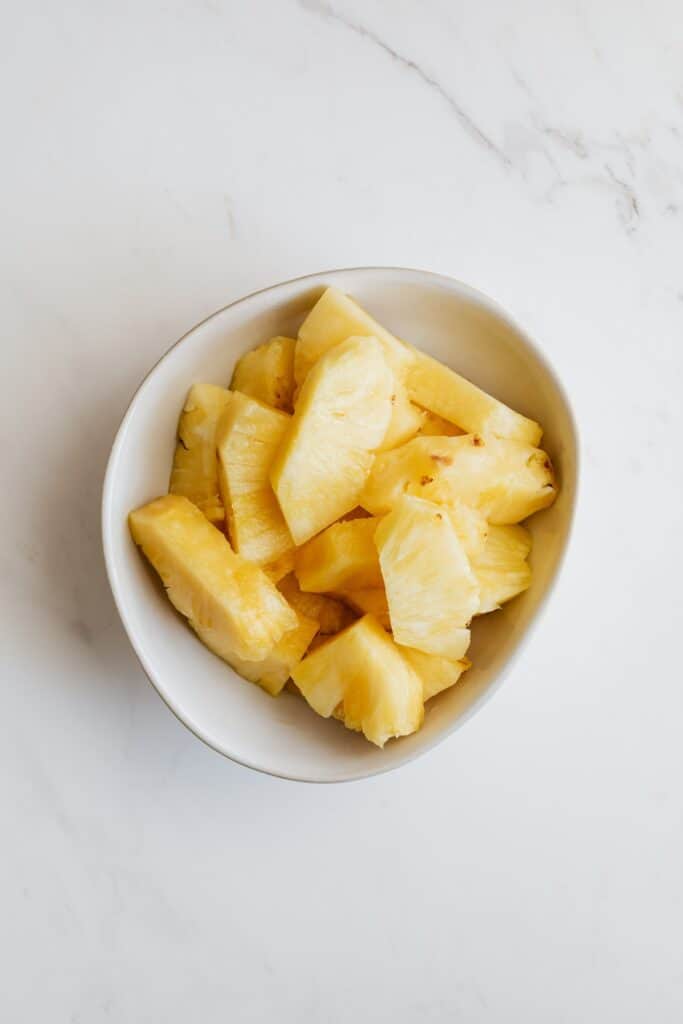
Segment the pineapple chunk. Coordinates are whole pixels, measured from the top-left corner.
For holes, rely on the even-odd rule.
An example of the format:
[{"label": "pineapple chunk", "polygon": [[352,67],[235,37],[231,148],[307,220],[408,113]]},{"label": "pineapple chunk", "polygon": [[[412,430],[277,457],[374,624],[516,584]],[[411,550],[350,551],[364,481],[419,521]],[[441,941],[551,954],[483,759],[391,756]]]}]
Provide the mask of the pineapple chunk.
[{"label": "pineapple chunk", "polygon": [[391,629],[388,605],[385,590],[381,587],[344,591],[340,592],[340,596],[356,611],[361,615],[372,614],[387,631]]},{"label": "pineapple chunk", "polygon": [[292,412],[294,385],[294,356],[296,341],[290,337],[277,336],[245,354],[238,362],[233,375],[231,387],[274,408],[287,412]]},{"label": "pineapple chunk", "polygon": [[[422,436],[457,436],[464,433],[460,428],[432,412],[428,410],[420,410],[422,413],[422,422],[418,434]],[[416,405],[415,409],[420,409]]]},{"label": "pineapple chunk", "polygon": [[274,457],[289,426],[289,416],[239,392],[235,392],[215,432],[219,459],[219,482],[222,499],[226,510],[230,539],[235,550],[246,559],[260,565],[273,562],[295,547],[271,486],[269,476]]},{"label": "pineapple chunk", "polygon": [[518,525],[490,526],[487,541],[481,554],[472,560],[472,567],[480,586],[480,601],[479,614],[493,611],[529,587],[531,580],[531,570],[526,560],[531,548],[531,537],[526,529]]},{"label": "pineapple chunk", "polygon": [[249,661],[233,657],[227,659],[233,668],[246,679],[259,685],[274,697],[281,692],[295,667],[301,660],[313,641],[319,629],[319,623],[297,612],[298,624],[295,628],[286,632],[267,656],[259,661]]},{"label": "pineapple chunk", "polygon": [[336,712],[348,728],[363,732],[366,738],[381,748],[389,738],[414,733],[421,725],[424,712],[422,682],[401,654],[397,646],[372,616],[368,615],[318,648],[295,667],[292,674],[295,683],[312,708],[323,717],[330,717]]},{"label": "pineapple chunk", "polygon": [[329,351],[313,368],[300,393],[291,425],[271,470],[271,481],[290,531],[298,546],[356,507],[373,461],[373,452],[384,438],[391,414],[391,397],[394,380],[378,341],[370,338],[349,338]]},{"label": "pineapple chunk", "polygon": [[303,592],[300,589],[295,576],[292,574],[285,577],[277,586],[280,591],[294,609],[301,614],[317,621],[321,635],[329,635],[337,633],[350,624],[354,619],[353,613],[342,602],[324,594]]},{"label": "pineapple chunk", "polygon": [[464,657],[456,661],[451,660],[406,647],[400,647],[401,652],[421,680],[423,687],[423,696],[425,702],[444,690],[456,684],[463,673],[471,666],[471,662]]},{"label": "pineapple chunk", "polygon": [[223,388],[207,384],[194,384],[189,392],[178,425],[178,442],[175,453],[169,488],[171,493],[185,496],[202,510],[210,521],[221,525],[224,520],[224,510],[219,491],[215,436],[218,422],[231,398],[230,392]]},{"label": "pineapple chunk", "polygon": [[465,628],[479,607],[479,588],[462,545],[445,510],[434,504],[419,498],[404,495],[397,503],[393,511],[380,522],[375,535],[387,597],[392,628],[396,641],[400,644],[457,661],[465,652],[469,643],[469,630]]},{"label": "pineapple chunk", "polygon": [[479,510],[454,497],[445,507],[454,528],[469,560],[471,561],[482,553],[485,547],[490,528],[485,517]]},{"label": "pineapple chunk", "polygon": [[556,495],[552,465],[546,453],[521,442],[482,436],[475,434],[456,437],[416,437],[398,449],[378,455],[361,497],[361,505],[376,516],[389,511],[404,492],[442,504],[451,504],[456,498],[478,509],[493,524],[514,523],[551,504]]},{"label": "pineapple chunk", "polygon": [[266,574],[273,583],[277,584],[294,570],[294,560],[295,552],[293,548],[274,561],[262,567]]},{"label": "pineapple chunk", "polygon": [[295,571],[301,590],[320,593],[382,586],[382,579],[374,536],[379,521],[374,518],[358,518],[331,526],[297,550],[295,557]]},{"label": "pineapple chunk", "polygon": [[160,576],[172,603],[187,619],[206,646],[230,663],[236,658],[254,661],[267,657],[286,632],[298,627],[297,615],[262,571],[233,552],[224,535],[209,522],[196,506],[183,496],[167,494],[129,514],[129,523],[132,536]]},{"label": "pineapple chunk", "polygon": [[410,402],[406,389],[400,380],[396,380],[392,397],[392,414],[388,429],[379,450],[388,451],[401,445],[416,435],[423,425],[424,416],[417,406]]},{"label": "pineapple chunk", "polygon": [[407,371],[407,385],[410,396],[413,401],[456,425],[469,433],[488,433],[538,446],[543,433],[539,424],[514,411],[444,365],[417,349],[413,349],[414,358]]},{"label": "pineapple chunk", "polygon": [[388,362],[396,374],[397,378],[401,379],[413,358],[409,349],[369,315],[350,297],[336,288],[329,286],[309,313],[299,329],[294,362],[294,372],[296,383],[300,388],[315,362],[330,349],[350,337],[374,337],[383,345]]}]

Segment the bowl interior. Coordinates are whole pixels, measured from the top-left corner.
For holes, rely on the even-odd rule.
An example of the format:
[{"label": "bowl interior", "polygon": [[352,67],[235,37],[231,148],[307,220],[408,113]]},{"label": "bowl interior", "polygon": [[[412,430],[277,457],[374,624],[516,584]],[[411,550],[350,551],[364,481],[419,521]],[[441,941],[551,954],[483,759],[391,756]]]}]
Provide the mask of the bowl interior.
[{"label": "bowl interior", "polygon": [[[238,301],[196,327],[159,362],[136,393],[115,441],[107,473],[103,503],[103,535],[106,561],[114,596],[129,637],[148,675],[168,705],[195,733],[219,751],[247,765],[285,777],[315,781],[335,781],[366,776],[395,767],[434,745],[467,717],[492,690],[528,632],[550,588],[566,546],[574,502],[576,478],[576,440],[571,413],[561,386],[540,353],[491,300],[455,281],[419,271],[373,268],[331,272],[283,284]],[[320,719],[299,699],[287,693],[275,700],[237,676],[228,666],[205,649],[173,609],[129,537],[126,519],[130,510],[167,491],[178,416],[190,384],[198,380],[228,385],[236,359],[251,347],[276,334],[294,334],[307,309],[329,283],[348,291],[396,335],[412,342],[544,426],[544,444],[556,465],[561,491],[554,507],[529,520],[534,540],[532,559],[534,579],[529,591],[494,614],[475,620],[470,656],[474,664],[457,686],[430,702],[421,732],[377,749],[336,722]]]}]

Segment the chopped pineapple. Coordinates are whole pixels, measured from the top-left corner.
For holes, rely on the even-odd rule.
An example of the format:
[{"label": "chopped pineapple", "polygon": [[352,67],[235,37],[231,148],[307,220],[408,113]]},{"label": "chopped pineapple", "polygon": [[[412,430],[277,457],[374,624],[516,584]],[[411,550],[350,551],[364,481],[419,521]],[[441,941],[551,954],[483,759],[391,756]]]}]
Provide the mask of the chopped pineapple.
[{"label": "chopped pineapple", "polygon": [[295,667],[292,674],[295,683],[313,709],[324,717],[330,717],[336,712],[348,728],[362,732],[372,742],[381,748],[389,738],[410,734],[420,728],[424,712],[422,682],[401,654],[397,646],[372,616],[368,615],[318,648]]},{"label": "chopped pineapple", "polygon": [[489,433],[502,437],[513,439],[537,446],[542,438],[542,430],[538,423],[521,415],[488,394],[446,366],[417,349],[413,349],[414,358],[407,371],[407,385],[410,396],[413,401],[470,433]]},{"label": "chopped pineapple", "polygon": [[400,380],[396,380],[392,397],[392,414],[388,429],[379,450],[387,451],[397,447],[416,435],[423,425],[424,418],[421,410],[409,400],[407,392]]},{"label": "chopped pineapple", "polygon": [[401,379],[412,359],[410,350],[362,309],[356,302],[337,288],[328,287],[309,313],[299,329],[295,353],[294,372],[297,385],[301,386],[313,365],[330,349],[350,337],[375,337],[384,348],[389,364],[396,373],[397,378]]},{"label": "chopped pineapple", "polygon": [[133,537],[160,576],[171,601],[209,648],[228,662],[238,658],[254,661],[267,657],[285,633],[298,625],[296,613],[262,571],[233,552],[224,535],[209,522],[196,506],[183,496],[167,494],[129,514],[129,525]]},{"label": "chopped pineapple", "polygon": [[247,661],[233,656],[227,659],[233,668],[246,679],[256,683],[273,696],[277,696],[281,692],[295,667],[301,660],[313,641],[319,629],[318,623],[297,611],[298,625],[284,634],[269,654],[261,661]]},{"label": "chopped pineapple", "polygon": [[340,596],[356,611],[360,614],[372,614],[387,631],[391,629],[388,605],[384,586],[380,587],[345,591],[340,592]]},{"label": "chopped pineapple", "polygon": [[292,412],[294,385],[294,356],[296,341],[290,337],[277,336],[245,354],[238,362],[232,378],[231,388],[250,396],[274,408],[287,412]]},{"label": "chopped pineapple", "polygon": [[453,660],[461,658],[469,644],[469,631],[466,627],[479,606],[479,588],[462,545],[446,511],[433,503],[405,494],[396,504],[392,512],[380,522],[375,535],[387,597],[392,628],[396,641],[400,644]]},{"label": "chopped pineapple", "polygon": [[387,365],[379,342],[370,338],[350,338],[333,348],[315,364],[301,390],[289,431],[276,457],[271,473],[271,481],[290,531],[297,545],[306,541],[359,504],[359,497],[371,468],[375,450],[384,438],[391,414],[391,397],[394,380],[392,372]]},{"label": "chopped pineapple", "polygon": [[444,690],[456,684],[465,670],[471,667],[471,662],[464,657],[456,661],[451,660],[406,647],[400,647],[400,651],[420,678],[423,685],[423,694],[425,702]]},{"label": "chopped pineapple", "polygon": [[189,392],[178,425],[178,442],[175,453],[169,488],[171,493],[185,496],[202,510],[211,522],[221,525],[224,520],[224,510],[219,491],[215,436],[217,424],[231,397],[230,392],[223,388],[208,384],[194,384]]},{"label": "chopped pineapple", "polygon": [[485,547],[490,527],[486,518],[480,511],[457,498],[453,498],[445,507],[454,528],[469,560],[475,558],[482,553]]},{"label": "chopped pineapple", "polygon": [[317,621],[322,635],[329,635],[337,633],[350,624],[354,619],[353,613],[346,605],[332,597],[319,593],[310,593],[304,592],[300,589],[295,576],[292,574],[287,576],[278,584],[278,588],[293,608],[299,613]]},{"label": "chopped pineapple", "polygon": [[454,437],[416,437],[399,448],[378,455],[361,497],[361,505],[376,516],[388,512],[403,493],[413,494],[441,504],[449,504],[458,499],[479,509],[490,522],[497,524],[514,523],[551,504],[556,494],[552,465],[546,453],[521,442],[490,437],[485,438],[476,434]]},{"label": "chopped pineapple", "polygon": [[482,552],[472,562],[472,567],[479,583],[480,591],[480,601],[479,614],[491,612],[529,587],[531,580],[531,570],[526,560],[531,548],[531,536],[526,529],[518,525],[490,526],[487,541]]},{"label": "chopped pineapple", "polygon": [[378,522],[376,518],[358,518],[331,526],[297,550],[295,557],[295,570],[301,590],[321,593],[382,586],[382,579],[374,537]]},{"label": "chopped pineapple", "polygon": [[[457,436],[464,433],[460,428],[432,412],[428,410],[420,410],[422,414],[422,422],[417,434],[427,436]],[[419,405],[414,407],[419,410]]]},{"label": "chopped pineapple", "polygon": [[221,495],[226,511],[230,538],[235,550],[246,559],[260,565],[273,562],[293,548],[294,544],[271,486],[269,476],[275,455],[289,426],[289,416],[239,392],[234,392],[215,433],[219,459],[219,480]]},{"label": "chopped pineapple", "polygon": [[262,566],[263,570],[273,583],[278,584],[284,577],[293,572],[294,568],[294,560],[295,552],[293,548],[276,560],[266,565]]}]

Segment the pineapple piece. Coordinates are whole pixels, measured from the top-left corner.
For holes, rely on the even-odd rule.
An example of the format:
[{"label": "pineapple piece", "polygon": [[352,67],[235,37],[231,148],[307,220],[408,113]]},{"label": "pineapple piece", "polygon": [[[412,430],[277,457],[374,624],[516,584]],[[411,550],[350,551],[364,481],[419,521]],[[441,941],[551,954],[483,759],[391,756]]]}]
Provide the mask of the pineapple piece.
[{"label": "pineapple piece", "polygon": [[425,702],[444,690],[456,684],[463,673],[471,666],[471,662],[465,657],[455,661],[422,652],[412,648],[400,647],[401,652],[410,665],[420,678],[423,686],[423,696]]},{"label": "pineapple piece", "polygon": [[295,683],[311,707],[323,717],[330,717],[336,712],[348,728],[363,732],[366,738],[381,748],[389,738],[414,733],[422,723],[424,711],[422,682],[401,654],[397,646],[372,616],[368,615],[319,647],[295,667],[292,674]]},{"label": "pineapple piece", "polygon": [[433,503],[405,494],[396,504],[392,512],[380,522],[375,535],[387,597],[393,634],[399,644],[456,661],[462,657],[469,644],[469,630],[465,628],[479,607],[479,587],[461,543],[446,511]]},{"label": "pineapple piece", "polygon": [[294,544],[271,486],[269,476],[275,455],[289,426],[291,417],[239,392],[234,392],[218,426],[216,436],[219,461],[219,482],[222,499],[226,510],[230,539],[235,550],[246,559],[260,565],[274,562],[293,548]]},{"label": "pineapple piece", "polygon": [[478,509],[493,524],[514,523],[551,504],[556,496],[553,469],[547,454],[524,443],[474,434],[455,437],[416,437],[398,449],[378,455],[361,497],[360,504],[374,515],[381,515],[389,511],[403,493],[417,495],[441,504],[451,504],[458,499]]},{"label": "pineapple piece", "polygon": [[454,498],[445,507],[454,528],[470,562],[484,551],[490,528],[487,519],[479,510],[468,505],[459,499]]},{"label": "pineapple piece", "polygon": [[[460,428],[432,412],[428,410],[420,410],[422,413],[422,422],[418,434],[421,436],[457,436],[464,433]],[[419,405],[414,407],[419,410]]]},{"label": "pineapple piece", "polygon": [[540,425],[516,412],[453,371],[448,367],[417,349],[413,349],[414,359],[408,368],[406,381],[409,394],[414,402],[470,433],[488,433],[538,446],[543,433]]},{"label": "pineapple piece", "polygon": [[224,520],[224,510],[219,491],[215,436],[218,422],[231,398],[230,392],[223,388],[208,384],[196,384],[191,387],[178,423],[178,442],[175,453],[169,486],[169,491],[174,494],[183,495],[200,508],[210,521],[216,524],[222,524]]},{"label": "pineapple piece", "polygon": [[400,380],[396,380],[392,397],[392,414],[388,429],[381,445],[378,451],[388,451],[401,445],[416,435],[423,425],[424,418],[421,410],[409,400],[407,392]]},{"label": "pineapple piece", "polygon": [[479,615],[493,611],[529,587],[531,580],[531,570],[526,560],[531,548],[531,536],[525,528],[518,525],[494,526],[489,528],[487,541],[481,554],[472,560],[472,567],[479,583],[480,591],[480,600]]},{"label": "pineapple piece", "polygon": [[379,521],[374,518],[359,518],[332,525],[295,552],[295,573],[302,590],[319,593],[382,586],[382,579],[374,536]]},{"label": "pineapple piece", "polygon": [[239,360],[233,374],[231,388],[258,400],[271,407],[287,412],[292,412],[294,385],[294,356],[296,340],[288,337],[278,336],[248,352]]},{"label": "pineapple piece", "polygon": [[342,591],[339,596],[361,615],[372,614],[380,623],[384,629],[390,631],[391,627],[386,593],[383,587],[380,587],[346,591]]},{"label": "pineapple piece", "polygon": [[263,570],[273,583],[277,584],[294,570],[294,562],[295,550],[292,548],[275,561],[263,566]]},{"label": "pineapple piece", "polygon": [[373,463],[373,452],[384,438],[391,414],[391,396],[394,383],[393,374],[387,365],[379,342],[370,338],[349,338],[329,351],[313,368],[300,393],[291,425],[271,470],[271,481],[290,531],[297,546],[306,541],[359,504],[359,497]]},{"label": "pineapple piece", "polygon": [[350,337],[374,337],[382,344],[389,364],[400,381],[413,357],[408,347],[392,335],[359,306],[353,299],[335,287],[328,287],[309,313],[299,329],[294,361],[294,374],[296,383],[300,388],[315,362],[330,349]]},{"label": "pineapple piece", "polygon": [[353,613],[342,602],[324,594],[303,592],[299,587],[295,576],[292,574],[285,577],[277,586],[280,591],[294,609],[301,614],[317,621],[321,635],[329,635],[337,633],[350,624],[354,619]]},{"label": "pineapple piece", "polygon": [[297,615],[262,571],[233,552],[227,540],[185,496],[168,495],[157,499],[131,513],[129,519],[131,534],[161,578],[169,598],[178,611],[185,616],[202,641],[215,653],[230,663],[236,658],[254,661],[267,657],[286,632],[298,627]]},{"label": "pineapple piece", "polygon": [[277,696],[283,689],[296,665],[300,662],[313,642],[319,629],[318,623],[297,611],[298,625],[284,634],[268,655],[259,661],[247,661],[233,656],[228,660],[232,667],[247,680],[256,683],[273,696]]}]

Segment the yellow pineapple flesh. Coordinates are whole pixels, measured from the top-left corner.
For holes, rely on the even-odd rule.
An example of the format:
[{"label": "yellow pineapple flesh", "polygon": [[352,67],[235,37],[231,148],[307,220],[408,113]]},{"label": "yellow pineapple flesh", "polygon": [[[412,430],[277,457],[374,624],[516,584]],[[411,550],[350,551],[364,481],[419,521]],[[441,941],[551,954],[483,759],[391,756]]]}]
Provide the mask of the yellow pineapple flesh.
[{"label": "yellow pineapple flesh", "polygon": [[278,588],[289,603],[297,612],[318,622],[321,635],[329,635],[337,633],[354,621],[354,616],[351,610],[341,601],[321,593],[311,593],[305,592],[300,589],[295,576],[292,574],[287,576],[278,584]]},{"label": "yellow pineapple flesh", "polygon": [[382,579],[374,537],[378,522],[376,518],[358,518],[332,525],[297,550],[295,556],[295,571],[301,590],[321,593],[382,586]]},{"label": "yellow pineapple flesh", "polygon": [[489,527],[487,540],[482,552],[472,562],[472,567],[479,583],[480,593],[480,605],[478,615],[496,610],[502,605],[527,589],[531,581],[531,570],[526,560],[531,548],[531,536],[525,528],[518,525],[494,526]]},{"label": "yellow pineapple flesh", "polygon": [[266,657],[286,632],[298,627],[297,615],[277,589],[260,569],[234,553],[224,535],[184,496],[168,495],[157,499],[131,513],[129,523],[132,536],[161,578],[170,600],[210,649],[230,663],[234,658],[256,661]]},{"label": "yellow pineapple flesh", "polygon": [[393,634],[399,644],[454,660],[461,658],[470,643],[468,625],[479,606],[479,588],[462,545],[446,511],[433,503],[405,494],[396,504],[392,512],[381,521],[375,535],[386,592]]},{"label": "yellow pineapple flesh", "polygon": [[312,708],[323,717],[338,716],[349,729],[363,732],[366,738],[381,748],[389,738],[410,734],[420,728],[424,713],[423,690],[421,680],[401,654],[397,646],[372,616],[367,615],[308,655],[293,670],[292,679]]},{"label": "yellow pineapple flesh", "polygon": [[189,392],[177,427],[178,442],[175,453],[169,486],[169,491],[174,494],[183,495],[195,504],[213,523],[222,524],[224,520],[224,510],[219,490],[215,435],[218,422],[231,398],[230,392],[224,388],[208,384],[194,384]]},{"label": "yellow pineapple flesh", "polygon": [[379,342],[370,338],[350,338],[328,351],[313,367],[300,392],[291,424],[271,469],[271,482],[295,544],[301,544],[356,507],[374,459],[374,451],[384,438],[391,414],[391,397],[394,379]]},{"label": "yellow pineapple flesh", "polygon": [[511,409],[448,367],[417,349],[413,349],[414,359],[408,368],[406,381],[411,400],[469,433],[490,433],[501,437],[513,439],[537,446],[543,434],[539,424]]},{"label": "yellow pineapple flesh", "polygon": [[340,596],[349,606],[360,614],[372,614],[387,631],[391,629],[388,604],[384,587],[380,587],[341,591]]},{"label": "yellow pineapple flesh", "polygon": [[[418,433],[421,436],[457,436],[464,433],[460,428],[432,412],[428,410],[420,410],[422,414],[422,421]],[[418,411],[420,406],[415,406]]]},{"label": "yellow pineapple flesh", "polygon": [[406,647],[400,647],[401,652],[421,680],[423,687],[423,696],[425,702],[458,682],[463,673],[472,665],[467,658],[463,657],[455,661]]},{"label": "yellow pineapple flesh", "polygon": [[295,550],[293,548],[272,562],[262,566],[264,572],[273,583],[277,584],[294,570],[294,562]]},{"label": "yellow pineapple flesh", "polygon": [[421,429],[424,423],[424,416],[420,409],[410,401],[404,385],[397,379],[395,383],[392,398],[392,413],[388,428],[379,450],[388,451],[401,445],[416,435]]},{"label": "yellow pineapple flesh", "polygon": [[295,339],[283,336],[278,336],[248,352],[240,359],[235,368],[231,384],[231,388],[258,400],[271,407],[287,412],[292,412],[294,385],[294,355],[296,343]]},{"label": "yellow pineapple flesh", "polygon": [[232,656],[228,660],[232,667],[247,680],[256,683],[274,697],[281,692],[295,667],[305,655],[318,632],[319,623],[297,611],[298,624],[295,628],[285,633],[267,656],[259,661],[249,661]]},{"label": "yellow pineapple flesh", "polygon": [[270,473],[276,453],[288,429],[291,417],[239,392],[234,393],[218,425],[216,439],[219,461],[219,480],[221,495],[226,511],[230,539],[235,550],[246,559],[260,565],[270,564],[284,555],[295,546],[270,483]]}]

